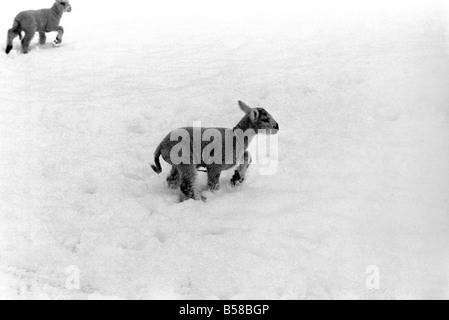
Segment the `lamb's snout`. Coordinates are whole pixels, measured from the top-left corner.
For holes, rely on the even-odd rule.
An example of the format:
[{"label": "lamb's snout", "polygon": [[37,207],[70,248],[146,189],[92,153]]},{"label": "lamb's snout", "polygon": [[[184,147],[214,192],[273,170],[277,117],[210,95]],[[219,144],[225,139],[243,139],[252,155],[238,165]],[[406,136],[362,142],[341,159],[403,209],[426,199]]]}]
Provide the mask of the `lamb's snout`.
[{"label": "lamb's snout", "polygon": [[64,7],[64,11],[70,13],[72,10],[71,4],[70,4],[69,0],[57,0],[57,2]]},{"label": "lamb's snout", "polygon": [[273,135],[278,134],[279,130],[279,125],[276,121],[276,123],[272,128],[268,130],[268,134],[271,135]]}]

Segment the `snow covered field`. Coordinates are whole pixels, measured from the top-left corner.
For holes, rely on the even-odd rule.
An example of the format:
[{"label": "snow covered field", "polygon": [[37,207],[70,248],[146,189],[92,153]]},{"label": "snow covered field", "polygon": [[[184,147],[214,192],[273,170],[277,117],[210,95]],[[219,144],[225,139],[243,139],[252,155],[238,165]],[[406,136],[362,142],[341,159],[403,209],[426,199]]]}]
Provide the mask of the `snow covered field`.
[{"label": "snow covered field", "polygon": [[[127,8],[120,2],[71,1],[74,10],[61,21],[66,30],[63,47],[38,46],[35,38],[31,54],[21,55],[18,38],[10,55],[0,55],[0,299],[93,299],[97,298],[158,299],[362,299],[449,298],[449,15],[438,2],[381,4],[345,2],[329,7],[329,1],[306,7],[302,2],[265,1],[259,2],[169,1],[164,3],[136,0]],[[245,184],[234,190],[226,185],[233,172],[224,174],[222,191],[209,196],[209,202],[178,202],[178,192],[163,187],[168,168],[164,163],[164,175],[157,176],[150,168],[156,146],[169,130],[201,120],[205,126],[234,126],[243,115],[237,106],[237,99],[254,106],[265,106],[280,124],[278,172],[272,176],[260,176],[254,169]],[[17,12],[25,9],[50,7],[52,0],[1,1],[0,7],[0,31],[5,34]],[[367,286],[369,266],[379,271],[379,289]]]}]

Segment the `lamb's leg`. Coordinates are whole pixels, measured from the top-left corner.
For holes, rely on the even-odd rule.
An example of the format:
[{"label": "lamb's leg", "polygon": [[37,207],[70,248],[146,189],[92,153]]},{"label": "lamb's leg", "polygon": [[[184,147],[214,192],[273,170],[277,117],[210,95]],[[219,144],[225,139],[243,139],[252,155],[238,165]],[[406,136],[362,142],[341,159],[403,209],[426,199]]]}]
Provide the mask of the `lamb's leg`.
[{"label": "lamb's leg", "polygon": [[219,168],[212,167],[208,167],[207,176],[208,174],[208,189],[212,191],[216,191],[219,190],[220,186],[220,184],[219,183],[222,170]]},{"label": "lamb's leg", "polygon": [[243,158],[243,162],[237,169],[233,177],[230,182],[232,186],[236,186],[239,183],[243,183],[245,179],[248,169],[252,162],[252,159],[250,153],[246,151]]},{"label": "lamb's leg", "polygon": [[181,178],[181,187],[180,185],[181,190],[185,196],[189,199],[199,200],[203,199],[204,200],[201,195],[195,188],[195,182],[197,175],[197,170],[195,166],[187,165],[183,165],[179,167]]},{"label": "lamb's leg", "polygon": [[173,166],[170,174],[167,178],[167,183],[169,188],[172,189],[177,189],[180,187],[181,183],[181,177],[178,168],[175,166]]},{"label": "lamb's leg", "polygon": [[22,50],[24,54],[27,54],[29,51],[29,47],[32,40],[34,38],[35,32],[29,32],[27,31],[24,38],[22,40]]},{"label": "lamb's leg", "polygon": [[54,40],[54,45],[57,46],[61,44],[63,39],[64,32],[64,28],[61,26],[59,26],[57,30],[58,32],[58,34],[55,41]]},{"label": "lamb's leg", "polygon": [[19,32],[12,29],[9,29],[7,35],[7,44],[5,52],[7,54],[11,53],[10,52],[13,48],[13,42],[16,37],[19,36],[20,33]]},{"label": "lamb's leg", "polygon": [[40,32],[39,35],[39,43],[40,45],[44,45],[46,42],[46,36],[45,32]]}]

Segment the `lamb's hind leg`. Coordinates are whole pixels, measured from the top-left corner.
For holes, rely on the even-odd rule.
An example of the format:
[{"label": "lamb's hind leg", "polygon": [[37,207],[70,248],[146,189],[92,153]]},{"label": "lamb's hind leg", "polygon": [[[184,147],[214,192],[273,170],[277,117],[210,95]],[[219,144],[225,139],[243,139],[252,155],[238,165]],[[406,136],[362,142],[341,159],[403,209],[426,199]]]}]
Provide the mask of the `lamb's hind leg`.
[{"label": "lamb's hind leg", "polygon": [[243,158],[243,162],[237,169],[232,179],[231,180],[231,186],[235,186],[239,183],[243,183],[245,179],[247,171],[250,166],[252,162],[252,159],[250,153],[246,151]]},{"label": "lamb's hind leg", "polygon": [[29,32],[27,31],[24,38],[22,40],[22,50],[24,54],[27,54],[29,51],[30,44],[33,38],[34,38],[35,32]]},{"label": "lamb's hind leg", "polygon": [[181,165],[179,167],[181,178],[181,190],[185,196],[189,199],[198,200],[206,200],[201,195],[196,189],[195,186],[195,182],[197,175],[197,170],[195,166],[189,165]]},{"label": "lamb's hind leg", "polygon": [[40,32],[39,35],[39,43],[40,45],[44,45],[46,42],[46,36],[45,32]]},{"label": "lamb's hind leg", "polygon": [[5,52],[7,54],[11,53],[10,52],[13,48],[13,42],[16,37],[20,35],[20,33],[19,32],[12,29],[9,29],[7,35],[7,44]]},{"label": "lamb's hind leg", "polygon": [[175,166],[173,166],[170,174],[167,178],[167,183],[169,188],[172,189],[177,189],[180,187],[181,183],[181,178],[180,173],[177,167]]},{"label": "lamb's hind leg", "polygon": [[54,46],[58,46],[62,43],[64,32],[64,28],[61,26],[59,26],[57,30],[58,32],[58,34],[55,41],[54,42]]}]

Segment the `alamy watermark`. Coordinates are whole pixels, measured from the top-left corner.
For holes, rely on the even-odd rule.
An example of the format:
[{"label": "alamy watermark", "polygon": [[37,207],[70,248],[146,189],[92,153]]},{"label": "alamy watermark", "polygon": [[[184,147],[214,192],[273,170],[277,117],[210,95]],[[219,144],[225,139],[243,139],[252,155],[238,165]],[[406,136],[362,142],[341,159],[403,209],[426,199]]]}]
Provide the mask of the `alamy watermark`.
[{"label": "alamy watermark", "polygon": [[67,276],[65,284],[67,290],[73,291],[76,290],[80,290],[81,286],[81,272],[78,266],[70,266],[66,268],[65,273]]},{"label": "alamy watermark", "polygon": [[[221,128],[201,128],[201,122],[194,122],[194,126],[190,128],[184,128],[173,131],[170,136],[170,141],[177,144],[171,147],[170,160],[174,165],[189,164],[200,166],[218,165],[222,166],[244,164],[242,163],[249,162],[258,169],[260,175],[273,175],[277,173],[279,162],[279,141],[277,131],[262,129],[257,130],[251,129],[244,130],[237,128],[233,130]],[[246,151],[249,151],[251,155],[250,160],[244,156]]]},{"label": "alamy watermark", "polygon": [[369,290],[376,291],[380,290],[380,269],[377,265],[372,265],[367,267],[365,272],[368,276],[365,283],[367,289]]}]

